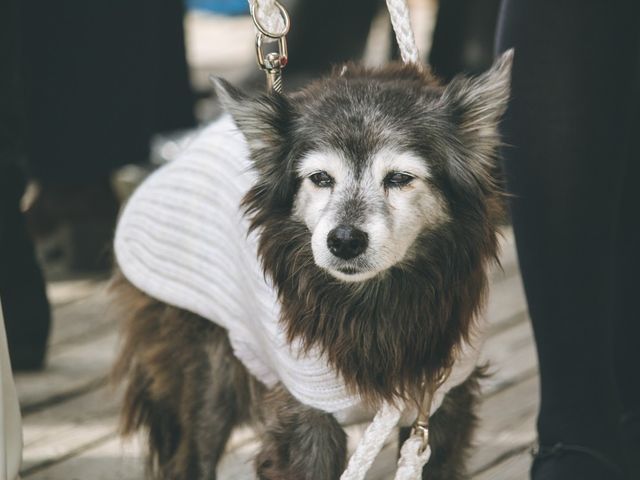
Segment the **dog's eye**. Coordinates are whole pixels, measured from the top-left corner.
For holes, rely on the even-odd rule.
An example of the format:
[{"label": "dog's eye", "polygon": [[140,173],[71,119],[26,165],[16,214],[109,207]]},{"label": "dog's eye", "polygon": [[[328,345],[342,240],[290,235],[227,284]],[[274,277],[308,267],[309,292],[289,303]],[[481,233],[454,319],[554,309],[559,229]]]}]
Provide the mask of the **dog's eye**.
[{"label": "dog's eye", "polygon": [[320,171],[322,172],[317,172],[313,174],[308,177],[315,185],[319,187],[324,188],[332,187],[334,183],[333,179],[326,171]]},{"label": "dog's eye", "polygon": [[384,180],[384,184],[385,188],[396,187],[401,187],[407,185],[413,181],[415,177],[405,173],[397,172],[391,172],[386,176]]}]

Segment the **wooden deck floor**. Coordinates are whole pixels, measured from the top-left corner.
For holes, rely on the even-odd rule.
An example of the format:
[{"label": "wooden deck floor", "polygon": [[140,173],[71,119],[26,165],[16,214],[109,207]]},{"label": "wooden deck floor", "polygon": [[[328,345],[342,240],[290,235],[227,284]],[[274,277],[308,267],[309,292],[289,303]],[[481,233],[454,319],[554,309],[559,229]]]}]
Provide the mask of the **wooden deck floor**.
[{"label": "wooden deck floor", "polygon": [[[29,480],[139,480],[144,477],[139,446],[136,442],[123,443],[115,432],[119,397],[107,386],[107,374],[114,357],[116,342],[116,326],[109,320],[104,278],[81,278],[51,282],[49,292],[54,305],[54,325],[47,368],[43,372],[17,375],[16,380],[24,416],[24,461],[22,477]],[[530,462],[528,451],[535,439],[534,424],[538,401],[538,383],[535,353],[510,232],[506,232],[502,258],[504,271],[495,271],[487,316],[490,323],[490,334],[484,349],[484,357],[491,362],[493,374],[485,383],[480,415],[482,423],[476,438],[477,447],[471,461],[472,478],[479,480],[514,480],[526,478]],[[251,479],[251,456],[258,446],[248,430],[235,434],[219,469],[219,479]],[[369,478],[374,479],[392,479],[396,447],[393,442],[386,447]],[[350,430],[350,442],[355,442],[361,429],[354,427]]]}]

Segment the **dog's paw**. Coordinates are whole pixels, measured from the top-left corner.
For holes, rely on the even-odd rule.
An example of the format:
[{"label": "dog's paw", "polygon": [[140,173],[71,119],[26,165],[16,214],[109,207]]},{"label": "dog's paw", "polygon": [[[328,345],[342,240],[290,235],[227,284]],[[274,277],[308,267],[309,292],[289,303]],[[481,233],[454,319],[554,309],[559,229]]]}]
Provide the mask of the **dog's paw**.
[{"label": "dog's paw", "polygon": [[303,477],[298,476],[288,468],[286,460],[287,454],[283,452],[278,453],[276,448],[265,448],[257,455],[255,462],[257,476],[259,480],[284,480],[288,479],[295,480],[302,480]]}]

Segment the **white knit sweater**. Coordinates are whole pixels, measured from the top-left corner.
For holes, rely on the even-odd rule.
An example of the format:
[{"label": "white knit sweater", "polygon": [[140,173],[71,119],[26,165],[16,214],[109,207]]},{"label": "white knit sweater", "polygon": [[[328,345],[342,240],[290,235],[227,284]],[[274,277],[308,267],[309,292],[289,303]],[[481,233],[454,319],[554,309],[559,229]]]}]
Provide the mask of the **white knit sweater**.
[{"label": "white knit sweater", "polygon": [[[176,160],[156,172],[137,189],[122,213],[115,237],[115,253],[122,272],[131,283],[148,294],[164,302],[195,313],[218,324],[227,329],[234,352],[252,374],[270,388],[280,381],[301,403],[332,413],[343,423],[359,407],[360,399],[347,393],[344,382],[316,350],[304,355],[298,343],[288,344],[284,330],[279,323],[279,306],[273,286],[265,279],[257,255],[255,234],[247,235],[248,223],[239,208],[240,201],[256,178],[251,169],[245,140],[229,117],[225,116],[200,132]],[[476,365],[477,349],[466,345],[449,378],[433,399],[433,409],[438,408],[445,393],[466,378]]]}]

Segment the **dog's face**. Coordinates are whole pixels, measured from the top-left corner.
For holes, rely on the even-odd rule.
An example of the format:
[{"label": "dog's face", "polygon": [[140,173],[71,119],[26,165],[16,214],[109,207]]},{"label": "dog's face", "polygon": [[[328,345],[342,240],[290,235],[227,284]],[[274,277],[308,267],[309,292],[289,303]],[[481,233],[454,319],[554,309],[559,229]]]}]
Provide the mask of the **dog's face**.
[{"label": "dog's face", "polygon": [[315,149],[305,154],[297,164],[296,172],[299,179],[299,187],[295,197],[293,215],[306,224],[311,234],[311,246],[316,264],[340,280],[352,282],[371,278],[411,256],[411,248],[420,233],[447,220],[447,208],[440,192],[431,185],[431,170],[428,162],[414,151],[392,145],[376,149],[361,157],[355,157],[337,148]]},{"label": "dog's face", "polygon": [[318,82],[294,96],[271,95],[252,100],[223,82],[217,82],[218,94],[247,139],[260,176],[259,187],[272,210],[286,210],[293,220],[305,224],[309,234],[304,241],[309,243],[317,266],[343,282],[359,282],[384,275],[389,269],[409,267],[425,247],[424,238],[440,230],[460,216],[465,203],[483,202],[485,193],[493,189],[495,149],[498,145],[497,124],[508,99],[511,52],[503,56],[488,73],[472,79],[458,78],[445,88],[440,86],[428,75],[406,66],[374,72],[351,67],[340,74]]}]

